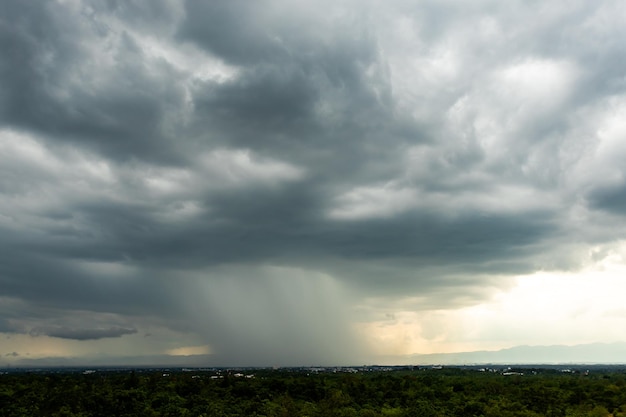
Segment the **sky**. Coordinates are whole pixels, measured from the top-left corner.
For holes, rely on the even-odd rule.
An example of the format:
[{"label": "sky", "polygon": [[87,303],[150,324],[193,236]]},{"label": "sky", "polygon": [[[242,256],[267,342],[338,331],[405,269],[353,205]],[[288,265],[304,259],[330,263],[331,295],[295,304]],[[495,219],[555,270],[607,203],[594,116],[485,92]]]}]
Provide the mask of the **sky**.
[{"label": "sky", "polygon": [[623,1],[369,0],[208,0],[53,0],[39,1],[3,0],[0,5],[0,363],[158,363],[196,359],[206,364],[273,366],[377,363],[378,358],[410,355],[505,349],[513,346],[626,342],[626,60],[626,5]]}]

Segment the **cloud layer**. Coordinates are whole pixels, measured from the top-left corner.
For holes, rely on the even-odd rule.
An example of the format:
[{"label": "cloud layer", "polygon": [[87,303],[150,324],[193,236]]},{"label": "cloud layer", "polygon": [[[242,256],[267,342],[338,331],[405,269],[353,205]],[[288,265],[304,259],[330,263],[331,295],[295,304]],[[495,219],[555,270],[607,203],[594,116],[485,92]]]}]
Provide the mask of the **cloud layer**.
[{"label": "cloud layer", "polygon": [[195,346],[210,346],[211,353],[229,363],[282,364],[334,362],[370,355],[355,327],[376,323],[395,306],[416,311],[474,306],[515,284],[512,277],[543,270],[576,272],[609,255],[623,237],[626,211],[626,105],[624,7],[618,1],[532,4],[485,1],[365,2],[245,1],[28,2],[8,0],[0,8],[0,154],[0,330],[7,335],[80,341],[127,340],[131,354],[143,336],[159,342],[159,353]]}]

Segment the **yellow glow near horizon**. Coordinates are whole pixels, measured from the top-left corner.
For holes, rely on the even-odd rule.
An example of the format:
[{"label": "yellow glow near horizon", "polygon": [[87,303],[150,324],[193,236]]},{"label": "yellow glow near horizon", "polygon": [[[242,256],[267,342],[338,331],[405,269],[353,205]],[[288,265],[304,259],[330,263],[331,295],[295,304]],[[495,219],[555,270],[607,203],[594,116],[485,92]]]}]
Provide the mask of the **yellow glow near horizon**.
[{"label": "yellow glow near horizon", "polygon": [[623,296],[626,292],[626,245],[621,245],[602,259],[576,273],[554,272],[539,272],[514,278],[514,285],[497,293],[482,303],[462,308],[420,311],[396,311],[383,320],[360,323],[358,328],[368,341],[375,353],[381,355],[400,355],[462,352],[480,350],[497,350],[518,345],[550,345],[557,344],[570,345],[600,342],[626,341],[626,309]]},{"label": "yellow glow near horizon", "polygon": [[210,354],[211,350],[209,345],[202,345],[200,346],[189,346],[176,348],[167,350],[166,354],[173,356],[184,356],[201,355]]}]

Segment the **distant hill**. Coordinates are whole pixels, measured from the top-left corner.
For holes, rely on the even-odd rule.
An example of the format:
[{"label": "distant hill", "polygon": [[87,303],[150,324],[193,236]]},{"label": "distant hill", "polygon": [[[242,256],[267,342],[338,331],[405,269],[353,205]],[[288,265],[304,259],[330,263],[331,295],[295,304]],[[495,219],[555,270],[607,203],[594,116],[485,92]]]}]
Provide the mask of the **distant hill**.
[{"label": "distant hill", "polygon": [[576,363],[583,364],[626,364],[626,343],[619,342],[617,343],[599,343],[575,345],[571,346],[563,345],[539,346],[520,346],[494,351],[481,351],[435,354],[422,354],[399,357],[385,357],[385,363],[404,363],[417,365],[426,364],[447,364],[452,365],[475,364],[572,364]]},{"label": "distant hill", "polygon": [[[376,358],[371,364],[386,365],[462,365],[485,364],[534,364],[538,365],[565,364],[626,364],[626,342],[598,343],[568,346],[564,345],[538,346],[520,346],[494,351],[481,351],[435,354],[423,354],[403,356],[389,356]],[[233,363],[216,355],[201,355],[181,356],[156,355],[152,356],[74,358],[21,358],[9,364],[0,363],[0,367],[71,367],[108,366],[143,367],[147,366],[166,367],[241,366],[269,366],[262,363]],[[364,364],[360,363],[331,364],[339,366],[351,366]],[[300,366],[321,365],[319,364],[300,364]]]}]

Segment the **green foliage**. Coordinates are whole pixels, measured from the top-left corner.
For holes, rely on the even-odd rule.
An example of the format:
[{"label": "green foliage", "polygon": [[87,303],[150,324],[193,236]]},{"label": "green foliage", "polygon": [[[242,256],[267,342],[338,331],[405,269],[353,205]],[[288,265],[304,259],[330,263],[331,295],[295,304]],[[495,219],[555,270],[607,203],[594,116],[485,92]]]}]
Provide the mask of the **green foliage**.
[{"label": "green foliage", "polygon": [[330,372],[317,374],[294,370],[273,371],[255,370],[255,378],[249,378],[233,371],[171,372],[165,377],[162,372],[147,371],[121,372],[103,371],[86,375],[79,373],[12,373],[0,375],[0,417],[41,416],[93,417],[102,416],[195,416],[231,416],[284,417],[294,416],[325,417],[438,417],[442,416],[527,417],[549,416],[570,417],[626,417],[626,375],[620,371],[589,376],[545,370],[535,374],[506,376],[496,373],[451,368],[442,370],[401,370],[389,372],[334,373]]}]

